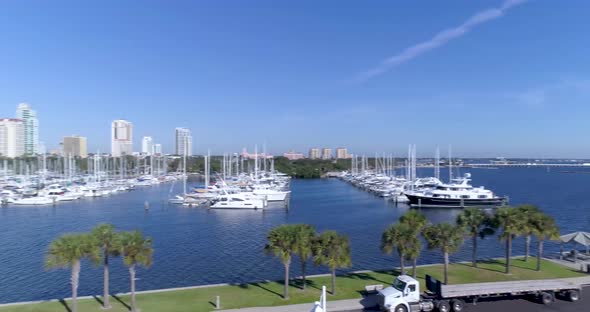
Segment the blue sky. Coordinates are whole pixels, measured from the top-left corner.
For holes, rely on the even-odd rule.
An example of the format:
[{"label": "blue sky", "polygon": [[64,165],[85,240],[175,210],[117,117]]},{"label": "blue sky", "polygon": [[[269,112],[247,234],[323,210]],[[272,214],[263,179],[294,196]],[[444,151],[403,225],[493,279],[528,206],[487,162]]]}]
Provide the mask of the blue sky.
[{"label": "blue sky", "polygon": [[394,153],[403,156],[409,143],[416,143],[419,157],[433,155],[435,146],[452,144],[456,156],[558,157],[589,158],[590,110],[590,24],[587,19],[590,3],[586,1],[340,1],[58,1],[1,0],[0,6],[0,116],[12,117],[19,102],[29,102],[39,113],[41,138],[51,149],[67,134],[88,136],[90,150],[109,151],[110,121],[121,118],[134,122],[135,150],[139,149],[141,137],[148,134],[164,145],[164,152],[172,152],[174,128],[181,125],[192,129],[196,154],[210,149],[215,153],[236,151],[266,142],[269,150],[276,153],[292,149],[304,152],[311,146],[348,147],[352,153]]}]

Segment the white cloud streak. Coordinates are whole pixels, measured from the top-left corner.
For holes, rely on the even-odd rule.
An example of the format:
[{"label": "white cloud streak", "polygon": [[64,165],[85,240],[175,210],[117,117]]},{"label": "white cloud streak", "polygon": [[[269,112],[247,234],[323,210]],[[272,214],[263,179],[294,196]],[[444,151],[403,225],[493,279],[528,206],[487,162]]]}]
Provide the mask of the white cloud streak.
[{"label": "white cloud streak", "polygon": [[528,0],[505,0],[500,7],[487,9],[479,12],[473,15],[460,25],[456,27],[443,30],[439,32],[432,38],[423,42],[409,47],[400,53],[386,59],[380,64],[369,70],[363,73],[359,77],[359,81],[365,81],[379,75],[384,73],[394,67],[411,60],[427,52],[444,45],[454,39],[461,37],[470,31],[475,27],[481,24],[500,18],[510,9]]}]

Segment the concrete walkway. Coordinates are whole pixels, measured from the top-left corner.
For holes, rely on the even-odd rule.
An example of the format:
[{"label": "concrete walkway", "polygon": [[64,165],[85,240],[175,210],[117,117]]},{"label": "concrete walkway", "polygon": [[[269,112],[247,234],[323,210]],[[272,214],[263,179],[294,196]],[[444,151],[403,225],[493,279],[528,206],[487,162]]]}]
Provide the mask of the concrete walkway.
[{"label": "concrete walkway", "polygon": [[[327,301],[327,311],[335,312],[344,311],[362,311],[376,307],[376,296],[373,295],[365,298],[331,301]],[[257,307],[236,309],[224,310],[219,310],[225,312],[307,312],[312,310],[314,306],[314,303],[306,303],[304,304],[299,304],[282,306],[266,307]]]}]

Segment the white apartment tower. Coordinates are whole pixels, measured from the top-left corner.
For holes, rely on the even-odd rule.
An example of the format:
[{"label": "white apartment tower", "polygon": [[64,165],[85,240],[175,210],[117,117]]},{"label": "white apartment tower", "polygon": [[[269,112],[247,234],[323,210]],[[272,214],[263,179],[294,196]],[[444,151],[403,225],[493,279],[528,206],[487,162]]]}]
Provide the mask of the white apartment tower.
[{"label": "white apartment tower", "polygon": [[330,148],[323,148],[321,158],[325,160],[333,158],[332,157],[332,149]]},{"label": "white apartment tower", "polygon": [[24,144],[24,153],[30,155],[36,155],[39,151],[38,121],[35,111],[31,109],[30,105],[26,103],[20,103],[17,108],[16,113],[16,117],[22,121],[23,125],[24,137],[23,136]]},{"label": "white apartment tower", "polygon": [[309,158],[312,159],[319,159],[320,157],[320,149],[318,148],[311,148],[309,151]]},{"label": "white apartment tower", "polygon": [[148,136],[144,136],[142,140],[142,154],[147,155],[152,155],[154,152],[154,146],[152,137]]},{"label": "white apartment tower", "polygon": [[25,154],[24,137],[24,124],[22,120],[18,119],[5,118],[0,120],[0,156],[8,157],[12,158],[21,156]]},{"label": "white apartment tower", "polygon": [[175,128],[175,154],[180,155],[185,155],[189,156],[192,155],[192,138],[190,130],[187,128]]},{"label": "white apartment tower", "polygon": [[115,120],[112,122],[111,149],[111,155],[114,157],[119,157],[123,155],[131,155],[133,152],[132,133],[133,127],[131,122],[124,120]]},{"label": "white apartment tower", "polygon": [[157,156],[161,156],[162,154],[162,145],[160,144],[154,144],[153,147],[153,154]]}]

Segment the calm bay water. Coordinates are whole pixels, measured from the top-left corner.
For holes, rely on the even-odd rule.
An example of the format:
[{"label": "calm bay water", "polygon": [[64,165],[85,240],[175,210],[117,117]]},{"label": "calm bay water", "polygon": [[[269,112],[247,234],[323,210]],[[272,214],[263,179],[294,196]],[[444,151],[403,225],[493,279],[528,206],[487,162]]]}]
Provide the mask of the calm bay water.
[{"label": "calm bay water", "polygon": [[[410,208],[395,205],[337,180],[292,180],[290,208],[272,207],[263,211],[228,211],[181,207],[166,204],[171,185],[138,189],[134,191],[109,197],[61,204],[55,207],[0,207],[0,303],[8,302],[60,298],[70,296],[69,270],[46,271],[43,266],[44,254],[51,240],[64,233],[88,231],[99,222],[111,222],[120,230],[140,230],[153,237],[155,250],[154,264],[151,268],[138,270],[138,290],[155,289],[227,282],[241,282],[265,279],[280,279],[283,273],[280,261],[264,254],[262,250],[268,230],[283,223],[311,223],[320,231],[331,229],[344,233],[350,237],[353,251],[353,270],[389,268],[398,264],[397,257],[382,254],[379,249],[380,234],[387,226]],[[511,204],[532,203],[556,218],[562,233],[580,230],[590,230],[590,198],[587,194],[590,184],[590,174],[566,174],[555,168],[549,172],[544,168],[506,168],[495,170],[479,169],[461,170],[473,174],[473,186],[484,185],[499,194],[509,196]],[[102,290],[102,268],[84,262],[81,274],[79,295],[101,294]],[[128,272],[119,259],[113,259],[111,273],[111,289],[113,293],[129,291]],[[483,257],[503,256],[503,246],[493,237],[480,243],[479,253]],[[435,209],[423,209],[431,222],[452,221],[461,210]],[[441,258],[437,252],[424,251],[419,263],[441,262]],[[470,246],[467,241],[461,251],[452,256],[452,260],[469,260]],[[327,273],[326,269],[310,266],[310,274]],[[521,252],[523,241],[519,238],[515,243],[515,253]],[[559,250],[557,244],[548,244],[547,252]],[[291,274],[299,274],[299,265],[295,260]],[[433,170],[419,170],[419,175],[431,175]],[[150,202],[150,211],[144,211],[144,201]]]}]

